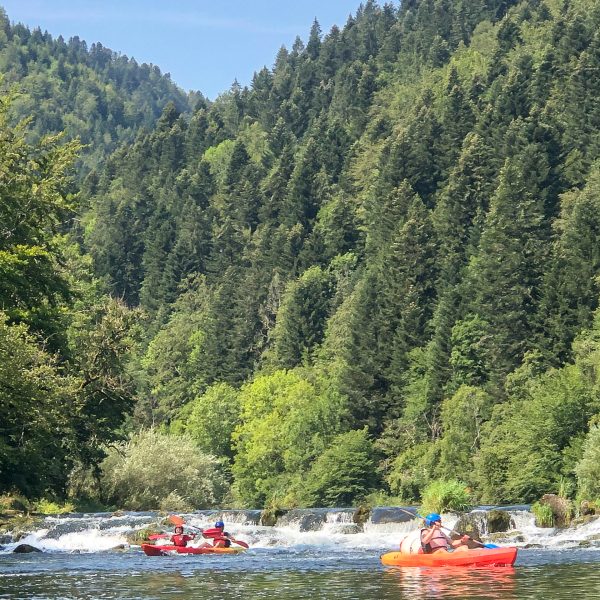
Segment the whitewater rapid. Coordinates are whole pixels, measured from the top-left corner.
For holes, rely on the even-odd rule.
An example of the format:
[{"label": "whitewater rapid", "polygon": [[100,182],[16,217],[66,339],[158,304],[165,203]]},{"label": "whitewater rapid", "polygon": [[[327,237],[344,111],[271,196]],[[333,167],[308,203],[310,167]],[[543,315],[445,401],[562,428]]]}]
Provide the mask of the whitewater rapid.
[{"label": "whitewater rapid", "polygon": [[[307,509],[292,511],[279,518],[274,527],[259,525],[260,511],[204,511],[183,515],[190,529],[213,527],[215,520],[224,519],[227,531],[237,538],[246,541],[252,548],[303,552],[314,548],[334,554],[368,550],[378,552],[397,548],[402,537],[421,526],[421,520],[408,517],[401,521],[394,521],[374,511],[364,525],[353,522],[354,509]],[[165,515],[151,513],[93,514],[83,514],[45,517],[39,525],[19,538],[4,543],[0,553],[9,553],[20,544],[28,544],[47,553],[89,553],[113,551],[129,551],[139,549],[136,545],[130,545],[129,541],[135,532],[150,527],[161,527],[169,533],[172,529],[165,520]],[[493,535],[494,543],[515,545],[523,548],[536,547],[556,549],[582,547],[600,550],[600,517],[578,526],[565,529],[543,528],[536,527],[533,515],[526,509],[508,510],[513,526],[506,533]],[[458,520],[455,514],[442,515],[446,527],[453,528]],[[482,529],[485,535],[485,519],[482,519]]]}]

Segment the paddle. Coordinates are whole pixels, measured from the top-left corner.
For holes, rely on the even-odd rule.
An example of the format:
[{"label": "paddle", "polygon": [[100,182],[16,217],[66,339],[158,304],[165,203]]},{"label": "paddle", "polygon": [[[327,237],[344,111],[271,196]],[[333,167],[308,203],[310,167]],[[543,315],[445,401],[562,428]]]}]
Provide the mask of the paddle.
[{"label": "paddle", "polygon": [[169,521],[174,524],[182,526],[186,525],[186,526],[197,530],[207,537],[211,537],[215,540],[218,536],[221,539],[230,539],[231,542],[239,545],[247,549],[250,547],[246,542],[229,537],[227,538],[223,536],[221,532],[214,528],[208,530],[204,530],[200,528],[187,524],[183,518],[176,515],[169,515]]},{"label": "paddle", "polygon": [[167,518],[171,523],[177,526],[184,526],[184,525],[188,527],[196,530],[202,533],[204,532],[204,530],[200,528],[187,524],[183,518],[179,516],[175,515],[171,515]]},{"label": "paddle", "polygon": [[[467,536],[470,540],[477,544],[480,544],[482,547],[490,549],[499,548],[499,546],[492,544],[485,544],[475,539],[470,536]],[[413,513],[398,507],[399,510],[413,517],[418,517],[416,518],[425,519],[418,513]],[[441,526],[441,528],[449,532],[460,536],[464,534],[462,534],[456,530]]]}]

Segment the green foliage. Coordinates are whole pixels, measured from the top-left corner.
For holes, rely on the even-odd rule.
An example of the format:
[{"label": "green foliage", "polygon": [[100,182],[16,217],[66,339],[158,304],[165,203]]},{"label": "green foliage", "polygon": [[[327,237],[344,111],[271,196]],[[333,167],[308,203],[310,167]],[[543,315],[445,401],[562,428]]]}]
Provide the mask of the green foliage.
[{"label": "green foliage", "polygon": [[69,502],[62,504],[52,500],[42,499],[34,502],[34,511],[40,513],[47,515],[60,514],[74,512],[75,510],[75,506],[73,503]]},{"label": "green foliage", "polygon": [[[247,89],[236,83],[213,102],[180,93],[160,71],[74,38],[67,43],[0,18],[0,69],[22,92],[0,99],[0,282],[4,368],[0,452],[2,486],[37,494],[96,493],[97,466],[106,446],[141,427],[161,424],[232,463],[239,504],[300,504],[310,470],[348,457],[335,455],[334,438],[367,428],[391,492],[414,502],[433,478],[465,480],[478,498],[493,502],[531,501],[560,487],[581,493],[591,480],[578,478],[591,418],[598,413],[600,354],[598,223],[600,120],[598,79],[600,14],[588,0],[553,3],[473,0],[466,2],[405,2],[398,8],[367,1],[345,25],[324,35],[315,21],[307,41],[279,51],[272,69],[260,69]],[[79,190],[69,176],[78,148],[64,141],[78,135],[85,145]],[[188,507],[190,496],[171,489],[152,500],[154,506]],[[357,488],[332,467],[331,489]],[[30,474],[17,461],[24,447],[30,452]],[[333,503],[320,484],[315,483],[314,498]],[[18,120],[36,114],[28,126]]]},{"label": "green foliage", "polygon": [[65,41],[61,36],[55,38],[39,29],[31,30],[21,24],[11,24],[3,9],[0,15],[2,37],[0,48],[0,70],[9,82],[16,84],[21,92],[10,111],[13,123],[34,113],[36,117],[32,125],[32,135],[37,138],[66,130],[70,138],[79,138],[86,147],[82,157],[88,168],[96,166],[103,157],[124,142],[132,142],[140,129],[154,125],[164,107],[170,102],[175,102],[180,111],[190,110],[190,98],[155,66],[143,64],[95,43],[89,46],[77,36]]},{"label": "green foliage", "polygon": [[55,357],[41,349],[24,325],[9,325],[7,316],[0,312],[0,432],[0,490],[6,491],[16,488],[31,497],[41,495],[49,489],[61,489],[64,484],[71,460],[69,443],[72,439],[70,420],[78,382],[60,371]]},{"label": "green foliage", "polygon": [[95,464],[104,457],[103,445],[122,438],[120,427],[133,408],[135,401],[135,387],[132,377],[127,370],[127,365],[140,337],[138,325],[139,311],[130,310],[120,301],[107,297],[101,297],[91,306],[85,306],[85,311],[75,315],[68,331],[69,339],[69,349],[72,355],[72,368],[77,377],[78,389],[72,426],[80,449],[78,458],[85,464]]},{"label": "green foliage", "polygon": [[31,504],[29,500],[23,496],[12,493],[6,493],[1,495],[0,496],[0,512],[11,511],[17,511],[27,513],[31,511]]},{"label": "green foliage", "polygon": [[456,480],[437,480],[432,482],[424,489],[421,499],[421,512],[424,514],[432,512],[440,513],[450,511],[464,511],[468,509],[471,504],[471,500],[469,492],[466,486],[462,483]]},{"label": "green foliage", "polygon": [[277,320],[273,333],[273,363],[282,368],[292,368],[299,365],[310,356],[310,352],[321,342],[325,323],[330,311],[332,292],[332,285],[331,276],[316,266],[306,270],[298,281],[289,285],[284,294],[277,315]]},{"label": "green foliage", "polygon": [[111,450],[102,464],[102,477],[103,493],[108,503],[130,510],[184,509],[189,510],[217,506],[222,499],[227,485],[226,474],[218,460],[201,452],[191,437],[166,434],[153,430],[146,430],[139,433],[122,446]]},{"label": "green foliage", "polygon": [[452,397],[444,400],[441,406],[441,421],[443,432],[443,436],[439,442],[440,457],[437,467],[438,476],[446,479],[454,477],[469,483],[473,482],[473,463],[472,458],[479,447],[482,437],[482,426],[490,419],[492,406],[492,398],[483,390],[462,385]]},{"label": "green foliage", "polygon": [[576,464],[575,470],[577,477],[579,493],[580,497],[584,499],[593,500],[600,498],[600,427],[595,426],[590,429],[583,446],[583,455],[580,461]]},{"label": "green foliage", "polygon": [[587,430],[589,420],[598,410],[598,404],[578,363],[525,380],[526,384],[510,402],[495,407],[491,419],[484,428],[481,448],[475,459],[477,476],[483,499],[494,498],[501,502],[532,501],[550,491],[556,491],[563,474],[573,480],[574,474],[565,472],[563,462],[568,455],[566,451],[574,437]]},{"label": "green foliage", "polygon": [[329,389],[324,381],[305,378],[302,373],[295,371],[277,371],[272,374],[257,377],[254,381],[243,386],[240,392],[241,420],[233,435],[236,453],[232,470],[234,475],[236,497],[246,506],[263,506],[266,502],[286,496],[290,481],[308,469],[312,463],[329,445],[333,437],[339,430],[344,407],[343,402],[335,390]]},{"label": "green foliage", "polygon": [[438,449],[436,445],[425,443],[412,445],[397,455],[393,461],[390,471],[386,478],[392,493],[396,494],[407,502],[417,502],[433,475],[437,461]]},{"label": "green foliage", "polygon": [[366,429],[346,432],[334,437],[330,445],[316,460],[306,475],[306,479],[302,484],[305,491],[308,504],[314,506],[353,506],[366,497],[379,483],[378,479],[374,449]]},{"label": "green foliage", "polygon": [[27,141],[27,122],[22,122],[14,127],[10,126],[8,113],[14,102],[15,95],[0,94],[0,220],[3,231],[0,242],[0,304],[11,317],[28,323],[39,329],[51,326],[52,322],[59,320],[59,306],[69,300],[71,291],[60,263],[60,252],[57,236],[58,231],[71,216],[74,205],[70,175],[80,145],[75,142],[61,143],[61,136],[46,136],[32,146]]},{"label": "green foliage", "polygon": [[226,383],[218,383],[211,386],[202,394],[190,402],[180,411],[178,419],[171,424],[171,431],[178,433],[184,432],[193,438],[202,452],[219,457],[226,457],[230,459],[233,457],[232,440],[232,435],[240,420],[240,403],[238,398],[239,392]]},{"label": "green foliage", "polygon": [[554,522],[554,513],[553,515],[552,507],[547,504],[537,502],[531,505],[531,511],[535,517],[535,522],[538,527],[553,527],[555,523]]}]

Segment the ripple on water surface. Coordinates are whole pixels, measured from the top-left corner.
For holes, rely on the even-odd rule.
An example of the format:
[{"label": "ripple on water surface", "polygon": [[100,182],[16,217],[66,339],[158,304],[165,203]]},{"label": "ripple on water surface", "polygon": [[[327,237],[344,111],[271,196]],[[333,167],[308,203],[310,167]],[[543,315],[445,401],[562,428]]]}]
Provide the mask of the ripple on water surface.
[{"label": "ripple on water surface", "polygon": [[600,552],[581,550],[546,551],[542,550],[521,550],[516,567],[495,569],[423,568],[402,569],[382,567],[376,554],[370,551],[333,555],[328,549],[311,548],[299,550],[263,549],[232,557],[200,556],[146,557],[136,548],[124,553],[17,555],[0,556],[0,599],[97,599],[104,600],[215,597],[240,600],[264,599],[339,599],[360,600],[468,598],[508,600],[528,598],[549,598],[556,600],[600,597]]}]

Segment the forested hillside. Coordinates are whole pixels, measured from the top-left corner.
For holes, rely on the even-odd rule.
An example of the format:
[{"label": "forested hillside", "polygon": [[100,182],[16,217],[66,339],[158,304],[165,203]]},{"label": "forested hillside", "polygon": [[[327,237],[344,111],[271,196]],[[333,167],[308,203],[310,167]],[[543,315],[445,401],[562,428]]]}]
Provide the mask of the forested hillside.
[{"label": "forested hillside", "polygon": [[[599,498],[600,316],[597,312],[600,278],[600,4],[591,0],[406,0],[399,6],[366,1],[344,26],[323,34],[316,20],[307,41],[279,51],[272,69],[257,71],[249,89],[235,85],[211,104],[200,98],[190,118],[176,102],[166,106],[152,131],[143,131],[90,172],[80,189],[84,212],[71,233],[102,286],[136,327],[121,330],[131,341],[127,366],[112,364],[136,393],[127,424],[98,441],[130,435],[120,453],[109,451],[101,489],[77,472],[69,487],[131,508],[194,506],[216,503],[251,506],[343,505],[393,496],[405,502],[417,501],[430,482],[458,480],[470,489],[474,502],[532,502],[548,491],[591,500]],[[76,361],[88,347],[82,343],[72,349]]]},{"label": "forested hillside", "polygon": [[11,24],[9,17],[0,5],[0,69],[3,90],[13,84],[21,93],[12,103],[10,112],[13,122],[32,116],[29,136],[36,139],[45,134],[65,131],[70,138],[78,137],[84,145],[81,158],[86,167],[95,166],[101,158],[123,143],[133,141],[137,132],[143,128],[152,128],[167,103],[174,102],[180,112],[188,112],[199,96],[195,94],[189,97],[155,66],[146,64],[137,65],[136,61],[95,43],[90,45],[76,36],[66,41],[61,37],[53,39],[51,35],[38,29],[31,30],[20,24]]}]

